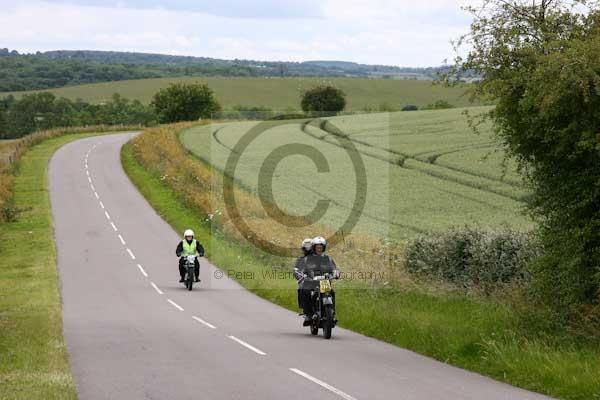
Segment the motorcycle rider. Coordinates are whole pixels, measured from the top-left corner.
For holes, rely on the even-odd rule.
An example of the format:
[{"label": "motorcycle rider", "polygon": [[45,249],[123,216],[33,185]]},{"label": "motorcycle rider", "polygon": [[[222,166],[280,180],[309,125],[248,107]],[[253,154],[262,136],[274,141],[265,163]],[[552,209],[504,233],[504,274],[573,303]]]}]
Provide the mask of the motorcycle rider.
[{"label": "motorcycle rider", "polygon": [[318,287],[319,282],[312,280],[310,275],[317,268],[321,269],[321,273],[331,273],[334,279],[339,279],[340,272],[333,258],[325,253],[327,246],[326,239],[319,236],[312,239],[312,254],[305,256],[297,267],[299,274],[302,274],[302,281],[300,282],[299,295],[304,313],[304,326],[309,326],[313,317],[314,313],[311,295],[311,291]]},{"label": "motorcycle rider", "polygon": [[[177,257],[180,257],[179,262],[179,270],[181,278],[179,282],[184,282],[186,273],[185,266],[185,257],[195,255],[202,257],[204,256],[204,249],[201,243],[194,238],[194,233],[190,228],[184,231],[184,239],[177,245],[176,252]],[[200,268],[198,259],[196,258],[194,262],[194,266],[195,282],[200,282],[199,273]]]},{"label": "motorcycle rider", "polygon": [[307,238],[302,241],[301,250],[303,255],[297,258],[293,270],[294,276],[298,282],[298,290],[297,288],[298,296],[298,304],[299,308],[304,309],[301,294],[301,286],[303,279],[304,281],[303,273],[300,272],[299,268],[305,257],[312,254],[312,239]]}]

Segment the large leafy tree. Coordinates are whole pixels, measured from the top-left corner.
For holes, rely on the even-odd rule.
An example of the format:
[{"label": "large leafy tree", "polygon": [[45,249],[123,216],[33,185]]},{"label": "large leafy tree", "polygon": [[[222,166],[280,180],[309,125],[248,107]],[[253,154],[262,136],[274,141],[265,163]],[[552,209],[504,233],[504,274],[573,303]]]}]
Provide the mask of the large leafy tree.
[{"label": "large leafy tree", "polygon": [[533,195],[530,210],[539,222],[545,253],[534,269],[534,294],[562,317],[571,318],[598,305],[600,298],[600,12],[597,2],[557,0],[485,0],[481,6],[468,8],[475,17],[470,34],[460,40],[470,48],[466,58],[457,58],[457,67],[454,72],[477,71],[484,78],[475,86],[474,95],[494,99],[497,107],[487,115],[493,120],[497,134],[509,154],[517,159],[532,185]]},{"label": "large leafy tree", "polygon": [[161,123],[169,123],[181,121],[190,121],[197,120],[201,118],[208,119],[215,113],[220,111],[221,107],[215,97],[214,93],[207,85],[198,83],[194,84],[173,84],[168,87],[161,90],[155,94],[151,103],[155,110]]},{"label": "large leafy tree", "polygon": [[320,85],[304,92],[302,96],[301,103],[302,110],[307,113],[311,114],[334,115],[344,110],[346,106],[345,94],[341,89],[328,85]]}]

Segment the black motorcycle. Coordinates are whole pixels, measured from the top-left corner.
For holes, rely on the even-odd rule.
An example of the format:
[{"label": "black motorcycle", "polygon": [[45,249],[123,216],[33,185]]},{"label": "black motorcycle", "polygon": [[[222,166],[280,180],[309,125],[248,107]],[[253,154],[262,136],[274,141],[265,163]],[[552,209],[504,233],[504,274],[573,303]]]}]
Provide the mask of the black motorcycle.
[{"label": "black motorcycle", "polygon": [[333,275],[329,273],[322,274],[316,270],[314,275],[310,278],[320,284],[311,291],[311,299],[315,313],[311,322],[310,331],[312,335],[317,335],[320,327],[323,331],[323,335],[325,339],[330,339],[332,335],[332,330],[337,323],[335,307],[335,294],[332,285]]}]

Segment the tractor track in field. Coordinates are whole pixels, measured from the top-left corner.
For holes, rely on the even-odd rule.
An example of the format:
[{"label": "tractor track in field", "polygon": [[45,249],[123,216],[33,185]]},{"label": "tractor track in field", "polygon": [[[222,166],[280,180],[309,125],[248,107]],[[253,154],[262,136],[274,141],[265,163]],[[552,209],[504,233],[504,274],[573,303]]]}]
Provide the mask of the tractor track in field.
[{"label": "tractor track in field", "polygon": [[[316,120],[309,120],[302,125],[302,132],[314,138],[336,146],[340,148],[347,148],[341,143],[335,143],[331,141],[325,141],[324,138],[330,135],[353,142],[360,145],[386,152],[399,157],[398,159],[394,160],[389,159],[365,152],[357,149],[358,152],[364,155],[390,164],[402,168],[419,172],[447,182],[451,182],[493,194],[519,202],[524,202],[524,196],[515,195],[511,195],[499,190],[493,190],[486,186],[474,184],[463,179],[450,177],[446,175],[441,171],[438,173],[414,166],[408,166],[406,163],[407,160],[432,166],[447,170],[456,173],[460,173],[476,179],[482,179],[512,187],[514,185],[495,179],[491,179],[487,177],[466,172],[446,167],[442,165],[426,162],[408,154],[394,150],[382,148],[366,142],[358,140],[353,140],[350,136],[341,132],[335,132],[323,129],[326,125],[327,121],[321,121],[318,126],[311,123]],[[310,132],[307,128],[309,126],[327,133],[326,135],[320,136]]]}]

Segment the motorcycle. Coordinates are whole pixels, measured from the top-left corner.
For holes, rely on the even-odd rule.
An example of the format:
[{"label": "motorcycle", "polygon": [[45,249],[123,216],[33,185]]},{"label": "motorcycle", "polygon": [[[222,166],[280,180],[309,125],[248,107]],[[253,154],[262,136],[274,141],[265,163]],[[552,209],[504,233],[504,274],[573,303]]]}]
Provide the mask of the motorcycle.
[{"label": "motorcycle", "polygon": [[192,255],[185,257],[185,262],[184,266],[185,266],[186,275],[184,281],[184,283],[189,292],[190,290],[191,292],[195,278],[194,270],[195,264],[196,256]]},{"label": "motorcycle", "polygon": [[313,309],[315,312],[310,327],[310,331],[312,335],[317,335],[320,327],[323,331],[323,337],[326,339],[330,339],[332,335],[332,331],[337,323],[335,307],[335,296],[331,281],[335,278],[333,274],[326,273],[321,275],[313,275],[312,280],[317,281],[319,284],[315,289],[311,291],[311,300],[313,303]]}]

